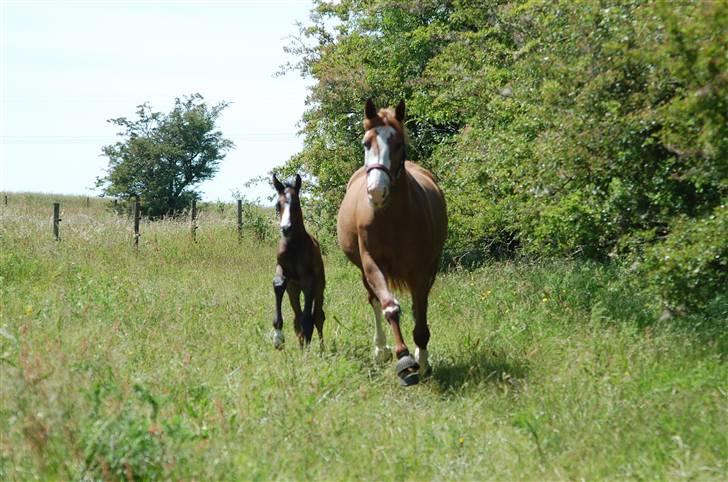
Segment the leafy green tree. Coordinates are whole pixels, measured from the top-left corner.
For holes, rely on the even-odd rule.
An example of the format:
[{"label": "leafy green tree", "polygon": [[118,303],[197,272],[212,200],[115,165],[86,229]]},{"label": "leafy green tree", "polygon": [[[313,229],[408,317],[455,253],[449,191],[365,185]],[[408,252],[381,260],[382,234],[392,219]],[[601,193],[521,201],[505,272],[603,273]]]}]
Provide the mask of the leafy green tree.
[{"label": "leafy green tree", "polygon": [[122,140],[102,148],[103,154],[109,158],[109,165],[105,176],[97,178],[97,187],[102,188],[104,195],[118,197],[125,200],[138,196],[142,198],[145,214],[154,217],[178,214],[187,207],[192,199],[198,196],[194,189],[200,182],[211,178],[217,171],[219,162],[234,145],[230,140],[225,139],[220,131],[215,128],[216,120],[229,103],[223,102],[209,107],[199,93],[176,99],[173,109],[167,114],[153,111],[148,102],[137,107],[137,119],[132,120],[122,117],[108,120],[113,124],[124,128],[119,134]]},{"label": "leafy green tree", "polygon": [[[571,0],[343,0],[339,2],[315,1],[310,25],[303,26],[290,52],[297,56],[296,70],[314,79],[303,121],[304,149],[285,166],[311,175],[311,207],[321,226],[331,228],[349,176],[361,165],[362,106],[367,96],[392,106],[403,97],[408,105],[409,158],[430,168],[438,178],[448,200],[449,230],[445,259],[461,263],[479,262],[493,255],[575,256],[643,263],[645,276],[666,298],[678,296],[667,285],[691,286],[696,297],[708,296],[720,284],[728,235],[720,210],[728,201],[728,62],[725,46],[728,42],[728,2],[678,2]],[[715,254],[711,262],[686,262],[702,249]],[[671,303],[689,306],[685,299]]]}]

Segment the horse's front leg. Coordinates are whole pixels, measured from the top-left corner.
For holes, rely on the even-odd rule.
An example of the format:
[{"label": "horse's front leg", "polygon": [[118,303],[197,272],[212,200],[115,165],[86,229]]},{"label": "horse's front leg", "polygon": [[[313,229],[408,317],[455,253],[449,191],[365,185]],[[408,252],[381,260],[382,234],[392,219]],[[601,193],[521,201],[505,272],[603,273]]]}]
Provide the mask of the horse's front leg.
[{"label": "horse's front leg", "polygon": [[283,271],[280,265],[276,265],[276,273],[273,279],[273,285],[276,302],[276,308],[275,317],[273,323],[274,332],[273,333],[273,343],[276,348],[282,348],[285,340],[282,329],[283,324],[283,320],[281,306],[283,296],[286,290],[287,280],[283,274]]},{"label": "horse's front leg", "polygon": [[426,377],[431,375],[432,370],[429,361],[427,346],[430,338],[430,332],[427,319],[428,297],[431,283],[412,287],[412,307],[415,324],[413,332],[413,336],[416,347],[415,350],[415,359],[420,366],[419,372],[421,376]]},{"label": "horse's front leg", "polygon": [[395,342],[395,353],[398,360],[396,368],[397,373],[404,385],[411,385],[419,382],[418,370],[419,366],[415,360],[410,354],[402,336],[400,325],[400,318],[401,310],[400,305],[389,290],[386,279],[380,268],[362,245],[360,248],[363,272],[369,287],[381,304],[384,316],[390,324]]}]

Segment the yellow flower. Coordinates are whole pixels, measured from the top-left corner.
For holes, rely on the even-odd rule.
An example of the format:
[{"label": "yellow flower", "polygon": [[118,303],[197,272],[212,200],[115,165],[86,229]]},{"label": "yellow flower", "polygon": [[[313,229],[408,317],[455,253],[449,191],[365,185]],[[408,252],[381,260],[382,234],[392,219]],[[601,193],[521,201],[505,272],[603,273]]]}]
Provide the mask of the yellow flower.
[{"label": "yellow flower", "polygon": [[26,317],[27,316],[31,316],[33,313],[33,309],[32,305],[26,305],[25,310]]}]

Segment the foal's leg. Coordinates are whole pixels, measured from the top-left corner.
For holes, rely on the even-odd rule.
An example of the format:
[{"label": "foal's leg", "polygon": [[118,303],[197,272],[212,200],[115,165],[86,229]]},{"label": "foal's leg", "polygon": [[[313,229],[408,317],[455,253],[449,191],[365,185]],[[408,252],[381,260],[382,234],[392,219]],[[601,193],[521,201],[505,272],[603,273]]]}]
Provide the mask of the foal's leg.
[{"label": "foal's leg", "polygon": [[299,284],[292,280],[288,285],[287,291],[290,304],[294,314],[294,321],[293,319],[294,330],[299,340],[300,345],[303,346],[303,339],[301,325],[302,311],[300,303],[300,297],[301,289]]},{"label": "foal's leg", "polygon": [[416,345],[415,354],[415,359],[420,366],[419,373],[423,376],[429,376],[431,373],[431,368],[429,364],[427,347],[430,337],[430,333],[427,321],[428,295],[429,295],[430,285],[422,285],[412,289],[413,315],[415,322],[415,326],[413,332],[414,341]]},{"label": "foal's leg", "polygon": [[376,296],[371,289],[368,284],[365,277],[363,277],[363,283],[367,290],[368,294],[368,300],[374,312],[375,320],[375,328],[374,343],[375,347],[374,352],[374,356],[375,362],[382,364],[388,362],[391,358],[392,355],[391,350],[386,344],[386,335],[382,326],[382,308]]},{"label": "foal's leg", "polygon": [[273,343],[276,348],[282,348],[284,341],[284,336],[282,331],[283,321],[281,306],[283,295],[286,290],[287,281],[283,274],[282,268],[278,264],[276,267],[276,273],[273,279],[273,285],[276,301],[276,311],[273,323],[274,330],[273,337]]},{"label": "foal's leg", "polygon": [[324,286],[320,281],[316,287],[316,292],[313,307],[313,320],[319,335],[322,350],[324,345],[323,338],[323,326],[325,319],[325,314],[323,310],[324,298]]},{"label": "foal's leg", "polygon": [[306,345],[310,344],[313,332],[314,326],[313,306],[314,302],[314,293],[315,289],[312,283],[309,282],[303,289],[304,297],[304,306],[301,321],[301,327],[304,340]]}]

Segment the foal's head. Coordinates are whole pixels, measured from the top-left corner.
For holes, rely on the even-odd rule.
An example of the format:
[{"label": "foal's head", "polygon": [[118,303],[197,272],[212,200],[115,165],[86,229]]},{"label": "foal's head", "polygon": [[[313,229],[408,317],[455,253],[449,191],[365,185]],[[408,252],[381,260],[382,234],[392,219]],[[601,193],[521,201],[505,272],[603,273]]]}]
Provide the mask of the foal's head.
[{"label": "foal's head", "polygon": [[377,111],[372,99],[368,99],[365,108],[366,118],[364,122],[365,133],[363,140],[363,144],[365,151],[365,165],[367,176],[367,192],[369,201],[375,209],[386,205],[392,187],[403,173],[405,160],[405,137],[402,123],[405,115],[405,104],[402,99],[395,109],[382,109]]},{"label": "foal's head", "polygon": [[276,211],[279,216],[280,223],[279,225],[282,236],[287,239],[291,238],[298,227],[303,227],[303,217],[299,198],[299,194],[301,186],[301,177],[297,173],[293,184],[286,180],[285,184],[281,183],[274,174],[273,177],[273,182],[278,194],[278,198],[276,204]]}]

